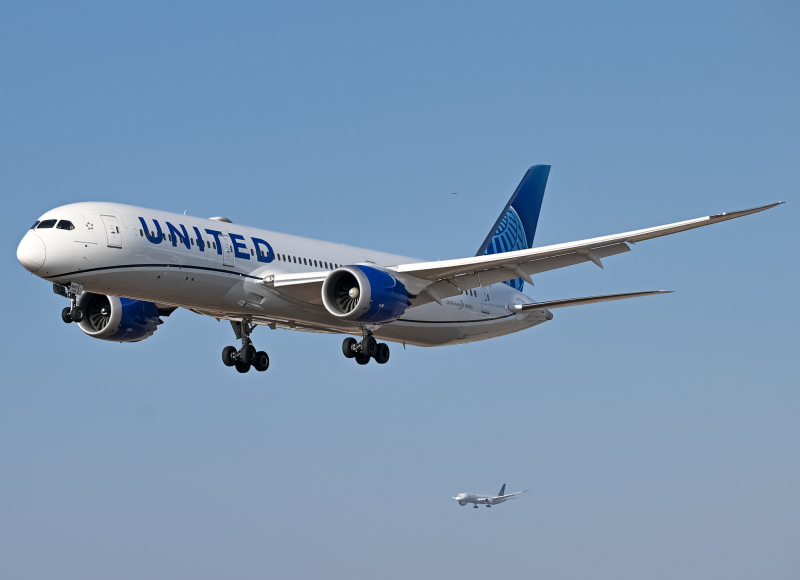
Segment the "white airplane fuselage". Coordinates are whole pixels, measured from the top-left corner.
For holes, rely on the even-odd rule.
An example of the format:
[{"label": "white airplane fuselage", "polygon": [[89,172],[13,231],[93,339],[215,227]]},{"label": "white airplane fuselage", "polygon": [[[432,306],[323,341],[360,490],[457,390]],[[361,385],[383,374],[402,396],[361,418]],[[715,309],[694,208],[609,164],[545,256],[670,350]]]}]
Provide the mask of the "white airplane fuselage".
[{"label": "white airplane fuselage", "polygon": [[509,498],[502,498],[486,495],[482,495],[470,493],[462,493],[454,498],[458,501],[461,506],[471,503],[476,505],[488,505],[486,506],[496,505],[505,502]]},{"label": "white airplane fuselage", "polygon": [[[117,296],[185,308],[214,317],[309,331],[360,334],[359,326],[331,315],[316,295],[305,300],[286,296],[262,283],[266,275],[329,271],[343,265],[364,264],[387,267],[419,261],[412,258],[269,231],[231,223],[115,203],[89,202],[61,206],[45,213],[39,220],[69,220],[75,229],[40,228],[28,231],[17,250],[20,262],[35,275],[57,284],[79,283],[86,292]],[[512,306],[534,302],[527,296],[502,282],[468,291],[442,301],[409,308],[398,320],[374,328],[376,338],[426,347],[470,342],[518,332],[553,318],[548,311],[517,313]]]}]

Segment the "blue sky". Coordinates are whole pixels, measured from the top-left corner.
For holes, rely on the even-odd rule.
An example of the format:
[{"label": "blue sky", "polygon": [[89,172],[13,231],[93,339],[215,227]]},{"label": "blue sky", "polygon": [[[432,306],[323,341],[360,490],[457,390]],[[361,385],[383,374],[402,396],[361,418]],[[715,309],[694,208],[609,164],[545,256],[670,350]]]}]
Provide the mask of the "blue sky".
[{"label": "blue sky", "polygon": [[[533,578],[796,578],[800,572],[800,394],[797,215],[800,148],[800,8],[790,2],[550,3],[291,3],[5,3],[0,8],[0,181],[6,225],[0,232],[6,293],[0,395],[0,570],[12,578]],[[48,208],[99,198],[203,216],[226,215],[238,223],[431,259],[473,255],[526,169],[535,162],[553,165],[535,241],[540,245],[635,229],[783,200],[788,204],[757,216],[637,245],[629,254],[538,276],[531,296],[538,300],[651,289],[676,290],[667,296],[556,311],[553,321],[527,332],[483,343],[438,349],[394,348],[389,365],[360,367],[341,357],[340,338],[258,329],[253,339],[272,356],[268,373],[241,376],[222,366],[219,353],[233,339],[229,325],[179,310],[146,342],[121,346],[91,339],[58,319],[64,301],[16,262],[15,249],[27,226]],[[449,498],[460,491],[496,492],[502,484],[532,491],[516,502],[488,510],[462,509]]]}]

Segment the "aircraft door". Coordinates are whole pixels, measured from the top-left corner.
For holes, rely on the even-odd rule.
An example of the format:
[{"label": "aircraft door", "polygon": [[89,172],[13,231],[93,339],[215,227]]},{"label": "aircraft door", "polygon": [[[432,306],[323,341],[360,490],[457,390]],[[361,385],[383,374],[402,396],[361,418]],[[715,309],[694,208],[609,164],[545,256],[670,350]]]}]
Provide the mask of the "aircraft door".
[{"label": "aircraft door", "polygon": [[223,233],[220,237],[220,242],[222,246],[223,265],[233,267],[235,264],[235,259],[233,245],[231,240],[228,235]]},{"label": "aircraft door", "polygon": [[103,222],[107,238],[107,245],[110,247],[115,247],[122,248],[121,239],[121,233],[117,218],[111,215],[100,215]]}]

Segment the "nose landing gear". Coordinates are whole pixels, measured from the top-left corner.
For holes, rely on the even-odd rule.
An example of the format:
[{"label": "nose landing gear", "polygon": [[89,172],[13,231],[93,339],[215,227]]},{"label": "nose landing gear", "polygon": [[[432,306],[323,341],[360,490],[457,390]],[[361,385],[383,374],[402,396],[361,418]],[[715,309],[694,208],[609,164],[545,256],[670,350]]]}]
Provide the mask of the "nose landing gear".
[{"label": "nose landing gear", "polygon": [[242,343],[242,348],[238,350],[232,346],[225,347],[222,352],[222,357],[223,363],[227,366],[234,366],[239,373],[246,373],[250,370],[251,366],[260,372],[266,371],[269,366],[269,358],[266,352],[256,350],[251,341],[250,335],[257,325],[251,324],[247,319],[241,322],[235,321],[230,321],[237,338],[241,339]]},{"label": "nose landing gear", "polygon": [[83,310],[77,306],[78,298],[84,289],[81,284],[71,283],[68,287],[54,282],[53,287],[54,293],[67,297],[70,301],[70,306],[63,309],[61,315],[63,322],[68,323],[74,322],[79,323],[83,320],[84,316]]},{"label": "nose landing gear", "polygon": [[344,339],[342,346],[343,353],[346,358],[354,358],[359,365],[367,365],[372,357],[379,364],[384,364],[389,361],[390,353],[389,346],[384,343],[378,343],[370,330],[362,327],[363,338],[361,342],[352,337],[348,337]]}]

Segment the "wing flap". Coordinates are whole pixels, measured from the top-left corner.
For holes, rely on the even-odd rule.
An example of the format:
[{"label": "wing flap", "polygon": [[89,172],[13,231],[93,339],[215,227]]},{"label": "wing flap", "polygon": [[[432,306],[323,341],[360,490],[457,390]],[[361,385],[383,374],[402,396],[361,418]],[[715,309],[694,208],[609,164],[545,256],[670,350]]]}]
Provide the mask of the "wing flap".
[{"label": "wing flap", "polygon": [[514,310],[521,312],[526,312],[540,310],[548,310],[581,305],[597,303],[662,294],[671,293],[674,291],[647,291],[640,292],[613,294],[579,298],[557,300],[532,304],[514,305]]}]

